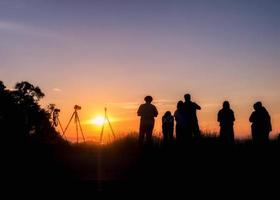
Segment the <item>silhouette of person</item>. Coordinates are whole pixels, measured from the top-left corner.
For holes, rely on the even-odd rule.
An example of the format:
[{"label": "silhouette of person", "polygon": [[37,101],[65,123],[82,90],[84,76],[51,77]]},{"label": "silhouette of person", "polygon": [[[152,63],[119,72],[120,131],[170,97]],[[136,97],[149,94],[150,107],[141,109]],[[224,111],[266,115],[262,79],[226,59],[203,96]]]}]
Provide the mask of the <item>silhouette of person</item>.
[{"label": "silhouette of person", "polygon": [[140,106],[137,112],[137,115],[141,117],[140,120],[139,140],[139,144],[142,145],[143,145],[145,139],[145,135],[148,144],[151,144],[152,140],[152,134],[154,126],[155,120],[154,118],[157,117],[158,113],[157,108],[152,104],[151,103],[153,100],[154,99],[150,96],[146,96],[144,99],[146,103],[141,105]]},{"label": "silhouette of person", "polygon": [[230,107],[230,103],[227,101],[226,100],[223,104],[223,108],[218,112],[218,116],[217,120],[220,124],[220,135],[221,141],[226,143],[230,144],[234,143],[234,127],[233,129],[235,118],[234,113],[232,109]]},{"label": "silhouette of person", "polygon": [[177,104],[177,109],[174,114],[174,116],[176,123],[176,131],[175,129],[176,135],[176,141],[178,142],[182,142],[183,140],[183,139],[185,132],[185,118],[184,107],[184,103],[183,101],[179,101]]},{"label": "silhouette of person", "polygon": [[8,125],[6,124],[9,124],[5,121],[7,117],[8,109],[6,108],[9,108],[9,104],[8,103],[10,102],[5,93],[5,89],[6,87],[2,81],[0,81],[0,103],[1,101],[0,106],[0,132],[1,132],[5,133],[8,129]]},{"label": "silhouette of person", "polygon": [[3,82],[1,80],[0,83],[0,93],[2,93],[5,89],[6,88]]},{"label": "silhouette of person", "polygon": [[174,118],[171,113],[172,112],[168,111],[163,115],[162,120],[162,124],[163,140],[164,144],[167,144],[172,143],[173,139],[174,125]]},{"label": "silhouette of person", "polygon": [[186,133],[189,137],[193,137],[194,136],[196,138],[200,137],[200,132],[197,115],[197,110],[201,110],[201,107],[197,104],[196,103],[191,101],[191,96],[190,94],[186,94],[185,96],[184,94],[185,103],[184,101],[185,119]]},{"label": "silhouette of person", "polygon": [[252,123],[251,128],[252,134],[252,138],[255,143],[267,143],[269,140],[269,133],[272,131],[271,118],[268,112],[261,102],[256,102],[253,107],[254,107],[254,110],[249,119],[250,122]]}]

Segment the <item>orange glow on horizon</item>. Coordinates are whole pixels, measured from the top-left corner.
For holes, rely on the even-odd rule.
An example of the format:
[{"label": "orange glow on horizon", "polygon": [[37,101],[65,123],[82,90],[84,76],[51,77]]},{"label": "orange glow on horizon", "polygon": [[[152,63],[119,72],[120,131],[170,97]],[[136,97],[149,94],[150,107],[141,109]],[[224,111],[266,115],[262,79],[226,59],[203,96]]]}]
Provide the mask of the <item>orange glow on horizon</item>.
[{"label": "orange glow on horizon", "polygon": [[[78,89],[78,94],[73,97],[65,98],[68,93],[52,93],[41,101],[42,108],[47,106],[49,102],[54,102],[61,111],[59,117],[64,129],[73,113],[73,105],[79,104],[82,108],[78,113],[86,140],[91,141],[99,142],[100,133],[102,128],[101,119],[104,118],[104,107],[108,107],[108,116],[117,137],[122,137],[128,134],[138,132],[139,128],[140,119],[137,115],[138,106],[143,103],[143,98],[144,94],[136,94],[120,95],[120,93],[114,93],[120,88],[106,88],[107,92],[97,91],[98,92],[91,91],[87,88]],[[193,101],[197,102],[203,109],[197,112],[200,127],[203,132],[219,134],[219,125],[217,121],[217,113],[221,107],[224,99],[228,99],[235,113],[236,119],[234,128],[235,132],[235,138],[247,138],[251,136],[251,130],[249,120],[249,116],[253,110],[252,105],[258,98],[251,97],[247,99],[243,96],[223,96],[214,98],[203,92],[193,94]],[[152,94],[154,98],[154,105],[158,108],[159,114],[156,120],[154,131],[154,135],[161,136],[161,118],[165,112],[169,110],[173,115],[176,109],[176,105],[177,101],[183,98],[184,91],[180,91],[169,97],[162,96],[161,91],[150,92],[146,90],[145,94]],[[278,102],[269,99],[262,99],[265,106],[271,114],[273,129],[271,136],[275,137],[280,131],[279,123],[280,119]],[[76,133],[75,127],[72,121],[65,136],[71,141],[75,141]],[[111,131],[108,123],[105,123],[105,135]],[[56,100],[55,96],[58,95]],[[240,99],[244,99],[242,102]]]},{"label": "orange glow on horizon", "polygon": [[89,120],[89,123],[93,125],[100,126],[105,125],[103,124],[107,123],[107,120],[103,117],[105,116],[98,115],[93,118]]},{"label": "orange glow on horizon", "polygon": [[[104,114],[100,114],[103,110],[103,105],[97,107],[93,107],[88,104],[81,104],[83,109],[79,111],[79,115],[86,140],[98,142],[103,123],[105,126],[105,134],[110,134],[110,128],[106,119],[104,119]],[[125,108],[117,104],[118,105],[111,106],[109,110],[108,116],[115,133],[118,137],[122,137],[126,135],[131,133],[138,132],[140,119],[136,114],[137,108],[133,107],[129,108],[125,107]],[[214,134],[219,134],[219,125],[216,120],[216,112],[220,107],[218,106],[211,108],[201,104],[203,110],[198,112],[199,123],[202,131],[207,133]],[[248,118],[252,110],[246,110],[246,112],[240,111],[238,106],[233,106],[236,116],[236,120],[234,128],[235,130],[235,138],[246,138],[250,137],[250,125]],[[155,103],[159,111],[159,115],[156,119],[154,131],[154,136],[161,136],[161,118],[165,111],[170,110],[173,114],[176,108],[176,105],[167,106],[163,104]],[[71,115],[71,109],[67,110],[73,106],[67,106],[66,108],[62,107],[61,120],[63,128],[67,123]],[[76,136],[75,127],[74,123],[71,123],[67,131],[66,136],[70,141],[75,141]],[[273,115],[272,111],[271,113],[273,125],[273,130],[271,134],[272,137],[276,136],[279,131],[276,122],[280,120],[278,115]],[[142,103],[140,101],[139,105]]]}]

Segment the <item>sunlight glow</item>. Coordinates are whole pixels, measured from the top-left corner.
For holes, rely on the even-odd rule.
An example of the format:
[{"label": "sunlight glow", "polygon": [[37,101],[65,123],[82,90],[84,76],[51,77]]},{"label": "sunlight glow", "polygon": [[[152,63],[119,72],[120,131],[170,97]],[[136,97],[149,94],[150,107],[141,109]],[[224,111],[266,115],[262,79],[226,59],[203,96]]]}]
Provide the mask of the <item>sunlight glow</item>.
[{"label": "sunlight glow", "polygon": [[94,125],[101,126],[106,123],[106,121],[104,117],[105,116],[101,116],[99,115],[90,120],[90,123]]}]

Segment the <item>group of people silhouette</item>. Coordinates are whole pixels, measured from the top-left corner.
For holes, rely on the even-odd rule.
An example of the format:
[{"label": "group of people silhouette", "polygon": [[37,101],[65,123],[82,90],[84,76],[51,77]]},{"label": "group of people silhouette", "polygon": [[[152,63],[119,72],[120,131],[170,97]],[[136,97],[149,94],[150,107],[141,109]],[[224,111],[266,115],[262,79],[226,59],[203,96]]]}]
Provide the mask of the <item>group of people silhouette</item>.
[{"label": "group of people silhouette", "polygon": [[[176,121],[175,129],[176,137],[176,142],[181,143],[185,143],[200,138],[201,134],[197,116],[197,111],[202,109],[199,105],[191,100],[191,94],[185,94],[184,97],[185,101],[179,101],[177,104],[177,108],[173,116],[171,111],[167,111],[162,117],[162,124],[163,142],[166,144],[170,143],[174,141],[174,125]],[[271,118],[268,112],[261,102],[256,102],[253,107],[254,109],[249,119],[251,126],[252,140],[256,143],[265,143],[269,141],[269,133],[272,131]],[[147,144],[152,143],[152,136],[156,117],[158,116],[158,111],[155,105],[152,104],[153,99],[151,95],[144,97],[145,103],[140,105],[137,114],[140,118],[139,144],[143,145],[146,137]],[[234,143],[234,126],[235,118],[234,111],[232,110],[228,101],[224,101],[222,108],[217,115],[217,120],[220,126],[220,138],[223,143],[232,144]]]}]

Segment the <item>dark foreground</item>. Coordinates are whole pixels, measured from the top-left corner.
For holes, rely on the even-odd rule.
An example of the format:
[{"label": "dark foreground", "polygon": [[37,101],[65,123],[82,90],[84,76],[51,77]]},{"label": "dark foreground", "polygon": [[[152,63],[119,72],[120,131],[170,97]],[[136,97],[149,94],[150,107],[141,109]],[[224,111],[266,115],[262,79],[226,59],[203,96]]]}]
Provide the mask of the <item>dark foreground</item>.
[{"label": "dark foreground", "polygon": [[152,147],[138,148],[136,139],[129,137],[116,142],[111,145],[100,147],[93,144],[67,145],[34,144],[10,146],[3,163],[4,167],[2,179],[6,186],[13,188],[32,187],[37,187],[48,190],[67,188],[68,193],[73,190],[91,193],[98,192],[133,192],[140,194],[148,192],[157,192],[161,194],[172,192],[194,193],[199,196],[205,193],[219,194],[224,191],[228,196],[244,191],[255,194],[269,190],[270,193],[276,192],[278,195],[278,187],[280,179],[280,145],[277,141],[273,141],[266,145],[254,145],[249,142],[245,142],[232,145],[221,145],[216,138],[205,138],[187,145],[178,146],[174,144],[167,146],[156,144]]}]

